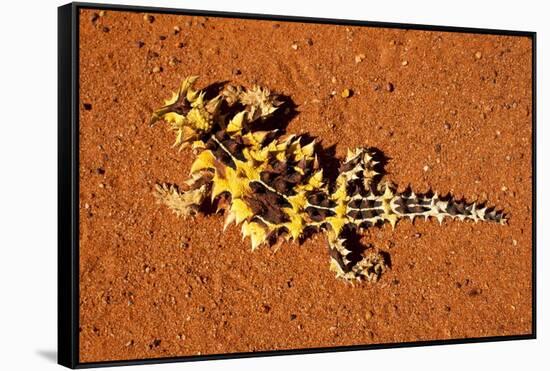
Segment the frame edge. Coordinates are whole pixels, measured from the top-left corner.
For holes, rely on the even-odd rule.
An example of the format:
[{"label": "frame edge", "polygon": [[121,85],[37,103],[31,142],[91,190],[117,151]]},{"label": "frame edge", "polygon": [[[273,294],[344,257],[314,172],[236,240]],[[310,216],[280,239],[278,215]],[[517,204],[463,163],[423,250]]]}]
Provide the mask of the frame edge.
[{"label": "frame edge", "polygon": [[74,231],[78,220],[74,217],[78,215],[78,203],[74,204],[75,194],[78,198],[78,191],[75,187],[77,174],[75,165],[77,161],[74,154],[77,147],[75,141],[76,116],[77,112],[75,103],[76,53],[75,4],[69,3],[58,8],[58,133],[58,228],[57,232],[58,246],[58,285],[57,363],[70,368],[76,368],[79,362],[78,334],[78,284],[78,254],[76,248]]}]

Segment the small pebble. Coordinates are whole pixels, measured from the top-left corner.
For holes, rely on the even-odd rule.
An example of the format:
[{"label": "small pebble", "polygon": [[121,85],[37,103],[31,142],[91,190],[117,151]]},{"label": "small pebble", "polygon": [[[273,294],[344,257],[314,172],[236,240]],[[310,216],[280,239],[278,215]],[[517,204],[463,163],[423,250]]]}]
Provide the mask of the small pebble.
[{"label": "small pebble", "polygon": [[100,18],[101,17],[105,16],[105,13],[107,13],[103,10],[102,9],[99,13]]},{"label": "small pebble", "polygon": [[291,47],[292,49],[297,50],[298,49],[298,45],[296,44],[292,44]]},{"label": "small pebble", "polygon": [[408,65],[408,61],[406,60],[405,60],[401,62],[402,67],[403,66],[407,66]]},{"label": "small pebble", "polygon": [[336,77],[333,76],[331,79],[332,84],[333,83],[336,83],[337,81]]},{"label": "small pebble", "polygon": [[162,35],[158,37],[160,38],[159,39],[162,41],[166,40],[166,36]]},{"label": "small pebble", "polygon": [[169,64],[170,66],[174,66],[178,64],[179,62],[180,64],[180,60],[173,56],[169,58]]},{"label": "small pebble", "polygon": [[155,66],[152,70],[153,73],[158,73],[162,71],[162,68],[157,66]]},{"label": "small pebble", "polygon": [[178,26],[174,26],[173,31],[173,32],[176,36],[181,30],[182,29]]},{"label": "small pebble", "polygon": [[422,236],[421,233],[415,233],[414,236],[416,238],[420,238]]},{"label": "small pebble", "polygon": [[374,315],[374,313],[370,310],[368,310],[365,314],[365,318],[367,321],[371,319]]},{"label": "small pebble", "polygon": [[479,51],[478,50],[475,54],[475,58],[479,60],[480,59],[482,58],[482,53]]},{"label": "small pebble", "polygon": [[512,242],[513,245],[516,246],[517,246],[518,242],[517,240],[513,239]]},{"label": "small pebble", "polygon": [[394,85],[390,82],[389,81],[386,85],[386,90],[389,92],[393,92],[394,90]]},{"label": "small pebble", "polygon": [[94,23],[98,20],[99,16],[97,13],[93,13],[91,17],[90,18],[91,22]]},{"label": "small pebble", "polygon": [[147,54],[147,58],[148,60],[158,58],[159,56],[159,54],[153,51],[149,50]]},{"label": "small pebble", "polygon": [[106,33],[110,31],[109,27],[105,26],[102,28],[102,31]]},{"label": "small pebble", "polygon": [[502,186],[501,189],[501,191],[505,192],[509,189],[505,186]]},{"label": "small pebble", "polygon": [[429,170],[429,166],[427,165],[426,164],[423,168],[423,171],[426,172]]},{"label": "small pebble", "polygon": [[136,44],[138,48],[141,48],[146,44],[142,41],[137,41]]},{"label": "small pebble", "polygon": [[359,54],[355,56],[355,62],[358,63],[362,62],[366,57],[365,54]]},{"label": "small pebble", "polygon": [[313,44],[313,40],[311,38],[307,38],[306,41],[306,42],[308,46],[312,46]]},{"label": "small pebble", "polygon": [[84,206],[85,209],[89,209],[90,207],[91,206],[87,203],[85,203]]},{"label": "small pebble", "polygon": [[475,289],[471,289],[468,293],[469,296],[478,296],[482,294],[482,289],[478,288],[473,288]]},{"label": "small pebble", "polygon": [[351,96],[352,95],[352,91],[351,90],[346,88],[347,89],[344,89],[341,93],[342,98],[347,98]]},{"label": "small pebble", "polygon": [[186,45],[182,42],[179,42],[174,45],[178,48],[182,48]]},{"label": "small pebble", "polygon": [[511,157],[512,156],[508,155],[505,157],[507,161],[511,161]]},{"label": "small pebble", "polygon": [[435,145],[434,149],[436,153],[440,153],[441,151],[441,143],[440,145],[439,143]]},{"label": "small pebble", "polygon": [[154,16],[149,14],[145,14],[143,17],[144,20],[149,23],[153,23],[155,19],[155,17]]},{"label": "small pebble", "polygon": [[444,123],[444,127],[446,130],[450,130],[451,128],[451,127],[450,123],[446,122]]},{"label": "small pebble", "polygon": [[241,75],[241,70],[237,68],[235,68],[232,70],[232,74],[236,76],[239,75]]}]

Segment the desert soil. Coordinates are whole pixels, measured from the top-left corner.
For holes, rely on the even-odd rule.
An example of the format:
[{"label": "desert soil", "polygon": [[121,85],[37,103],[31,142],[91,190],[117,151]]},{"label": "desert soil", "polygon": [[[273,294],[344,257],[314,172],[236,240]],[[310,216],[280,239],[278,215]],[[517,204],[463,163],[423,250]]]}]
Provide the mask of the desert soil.
[{"label": "desert soil", "polygon": [[[532,162],[531,39],[519,37],[267,21],[109,11],[83,10],[80,18],[80,358],[82,362],[432,340],[527,334],[532,332]],[[156,203],[152,192],[156,182],[184,183],[193,159],[191,151],[172,148],[174,137],[164,125],[147,126],[151,114],[178,86],[182,77],[200,74],[199,88],[222,80],[244,85],[262,84],[293,99],[297,112],[285,131],[317,137],[325,149],[333,147],[336,157],[344,157],[348,147],[374,146],[389,158],[385,176],[402,190],[410,184],[417,193],[431,189],[473,201],[486,200],[510,214],[509,225],[427,221],[401,221],[393,232],[389,225],[369,230],[361,239],[391,254],[391,267],[378,283],[350,286],[336,279],[328,269],[329,258],[323,234],[303,242],[284,244],[278,249],[264,248],[251,252],[249,241],[242,242],[237,226],[222,232],[224,216],[212,214],[184,221]],[[351,97],[341,97],[344,89],[351,90]]]}]

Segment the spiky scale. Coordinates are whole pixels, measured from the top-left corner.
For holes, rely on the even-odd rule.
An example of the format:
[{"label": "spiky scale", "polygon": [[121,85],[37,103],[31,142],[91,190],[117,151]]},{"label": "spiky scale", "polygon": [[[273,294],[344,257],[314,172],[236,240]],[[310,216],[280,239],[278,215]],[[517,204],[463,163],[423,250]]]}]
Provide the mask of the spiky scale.
[{"label": "spiky scale", "polygon": [[151,125],[161,119],[169,123],[176,135],[175,146],[191,145],[198,155],[191,167],[191,178],[186,184],[190,190],[180,192],[175,186],[159,185],[156,189],[156,198],[180,216],[193,215],[204,200],[210,198],[227,213],[224,230],[233,223],[240,225],[243,238],[250,238],[253,251],[274,236],[282,240],[296,240],[302,238],[307,227],[326,232],[330,256],[330,269],[338,277],[350,283],[361,280],[375,282],[387,268],[384,255],[372,248],[359,255],[344,234],[363,230],[387,221],[394,229],[401,218],[408,218],[413,222],[416,217],[435,218],[441,225],[445,218],[477,221],[493,221],[503,224],[507,221],[503,213],[480,206],[434,195],[398,194],[390,183],[379,184],[382,168],[374,150],[366,148],[348,149],[335,182],[326,179],[319,164],[315,140],[305,143],[301,137],[294,135],[284,135],[276,129],[269,131],[261,130],[261,122],[275,113],[282,104],[278,97],[265,88],[255,86],[251,89],[228,85],[215,97],[207,99],[204,91],[193,89],[198,77],[192,76],[183,80],[179,90],[152,114]]}]

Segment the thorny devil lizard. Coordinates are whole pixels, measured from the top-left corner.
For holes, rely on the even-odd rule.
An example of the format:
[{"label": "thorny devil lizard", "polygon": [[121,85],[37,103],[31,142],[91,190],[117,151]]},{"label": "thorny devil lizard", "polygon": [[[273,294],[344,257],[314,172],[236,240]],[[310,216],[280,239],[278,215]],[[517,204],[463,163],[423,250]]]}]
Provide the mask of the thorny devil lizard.
[{"label": "thorny devil lizard", "polygon": [[376,281],[387,268],[388,263],[385,254],[371,248],[362,253],[348,243],[347,235],[386,222],[394,227],[401,218],[434,217],[440,222],[445,218],[506,223],[506,217],[503,212],[477,204],[431,194],[416,195],[410,191],[400,194],[388,183],[380,185],[381,175],[373,148],[359,148],[349,150],[334,182],[325,179],[315,149],[315,141],[305,144],[303,137],[292,135],[282,135],[279,130],[261,130],[262,123],[284,104],[278,97],[265,88],[255,86],[251,89],[228,85],[212,99],[207,99],[206,92],[193,89],[197,76],[185,78],[176,94],[151,116],[151,125],[160,120],[167,122],[176,133],[175,146],[190,146],[198,155],[190,170],[191,178],[187,181],[185,190],[166,184],[156,186],[156,195],[159,202],[166,205],[179,216],[193,216],[208,198],[227,214],[224,228],[233,223],[240,224],[243,238],[250,237],[253,250],[263,244],[272,244],[277,241],[302,239],[307,231],[325,231],[330,255],[330,270],[348,282],[357,280]]}]

